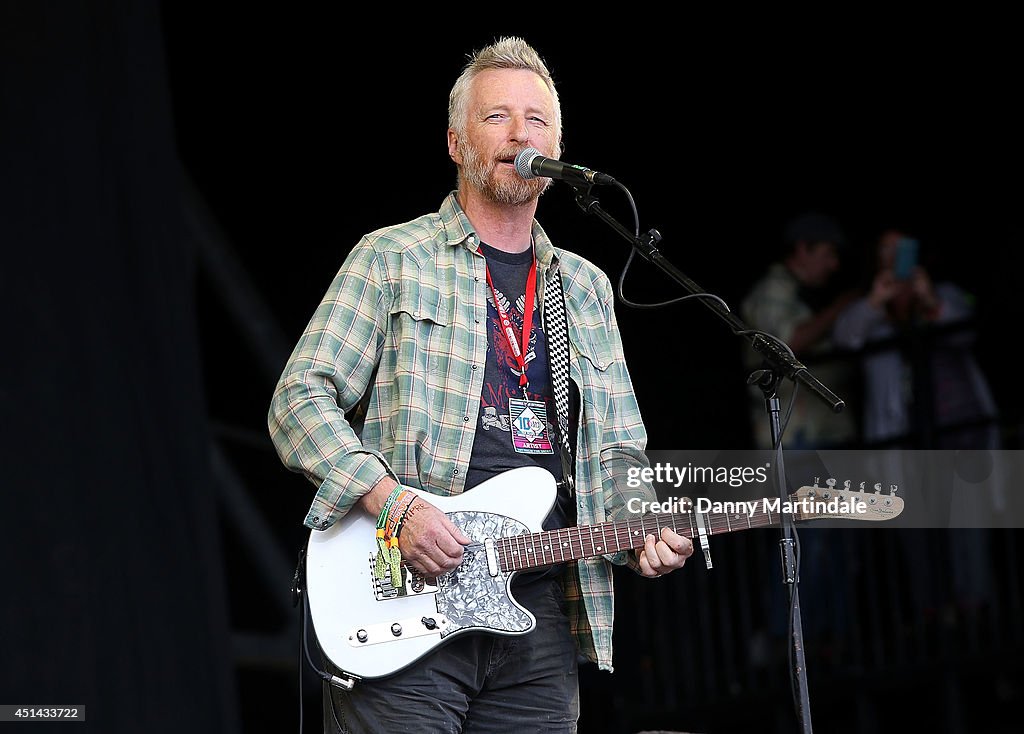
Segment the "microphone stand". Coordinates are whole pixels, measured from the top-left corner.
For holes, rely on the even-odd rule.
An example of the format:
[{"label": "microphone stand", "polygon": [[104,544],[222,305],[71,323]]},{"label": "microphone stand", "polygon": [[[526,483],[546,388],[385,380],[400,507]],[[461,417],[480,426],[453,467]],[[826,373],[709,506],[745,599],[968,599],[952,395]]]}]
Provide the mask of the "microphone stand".
[{"label": "microphone stand", "polygon": [[[781,340],[771,339],[749,327],[716,298],[702,297],[700,301],[725,323],[734,334],[745,337],[764,360],[764,367],[751,375],[746,383],[759,386],[764,396],[772,444],[777,451],[777,486],[781,502],[786,504],[788,497],[781,443],[780,408],[777,389],[783,378],[805,387],[835,413],[841,412],[846,404],[806,369]],[[801,733],[810,734],[812,730],[798,586],[797,563],[792,515],[780,512],[782,569],[782,579],[789,591],[792,625],[789,642],[792,665],[791,673],[798,723]],[[593,214],[630,243],[635,251],[694,296],[711,296],[706,291],[664,258],[657,248],[662,235],[653,229],[638,237],[601,208],[599,201],[590,194],[592,186],[570,184],[574,190],[576,202],[585,213]],[[712,566],[706,535],[701,532],[700,540],[708,569]]]}]

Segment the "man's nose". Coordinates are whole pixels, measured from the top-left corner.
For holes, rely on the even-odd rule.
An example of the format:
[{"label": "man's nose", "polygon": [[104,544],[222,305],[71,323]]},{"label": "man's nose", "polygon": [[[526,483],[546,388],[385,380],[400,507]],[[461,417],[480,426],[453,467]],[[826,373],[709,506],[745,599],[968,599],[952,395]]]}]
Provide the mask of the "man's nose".
[{"label": "man's nose", "polygon": [[524,143],[528,142],[530,137],[530,130],[525,117],[517,116],[513,116],[509,132],[509,139],[511,142]]}]

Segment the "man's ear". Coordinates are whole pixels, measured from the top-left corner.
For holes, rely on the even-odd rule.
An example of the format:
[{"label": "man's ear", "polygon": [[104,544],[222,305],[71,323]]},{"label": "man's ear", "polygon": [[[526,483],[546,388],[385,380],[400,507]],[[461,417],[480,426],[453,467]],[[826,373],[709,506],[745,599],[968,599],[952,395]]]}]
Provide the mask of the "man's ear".
[{"label": "man's ear", "polygon": [[448,142],[448,150],[450,158],[458,165],[462,165],[463,161],[461,152],[459,149],[457,133],[449,127],[447,134]]}]

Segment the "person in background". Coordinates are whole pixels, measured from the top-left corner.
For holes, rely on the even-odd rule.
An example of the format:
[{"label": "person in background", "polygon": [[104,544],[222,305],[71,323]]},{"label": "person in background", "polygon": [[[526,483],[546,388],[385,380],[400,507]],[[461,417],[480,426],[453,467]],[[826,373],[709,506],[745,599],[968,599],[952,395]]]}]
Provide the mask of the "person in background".
[{"label": "person in background", "polygon": [[[852,291],[833,296],[826,288],[840,266],[840,251],[845,239],[839,224],[830,216],[813,212],[794,218],[785,229],[783,255],[752,288],[742,303],[741,312],[743,318],[751,327],[770,333],[788,344],[799,360],[826,352],[831,348],[831,330],[837,317],[856,295]],[[848,444],[856,438],[855,421],[848,411],[838,414],[806,391],[799,390],[784,437],[784,445],[790,448],[829,448]],[[851,371],[845,364],[832,362],[813,365],[814,375],[842,398],[851,381]],[[761,448],[771,447],[763,396],[759,389],[752,392],[751,421],[756,443]],[[792,382],[784,381],[778,392],[784,416],[792,393]],[[748,349],[745,358],[750,370],[760,366],[760,356]]]},{"label": "person in background", "polygon": [[[919,242],[898,229],[885,230],[875,246],[875,269],[869,293],[851,304],[837,317],[832,337],[838,346],[863,350],[863,439],[868,446],[931,449],[996,449],[1000,446],[996,406],[987,382],[971,350],[974,339],[973,330],[954,331],[925,339],[927,330],[969,319],[973,313],[972,299],[962,288],[948,281],[936,283],[919,261]],[[906,529],[900,534],[903,560],[908,564],[912,603],[926,622],[939,616],[948,625],[959,611],[973,616],[991,600],[993,592],[989,531],[950,507],[950,530]],[[941,512],[950,499],[941,486],[924,495]],[[936,574],[928,560],[947,555],[947,573]]]},{"label": "person in background", "polygon": [[998,448],[999,441],[996,406],[990,388],[972,352],[973,335],[971,331],[954,332],[927,342],[919,338],[922,329],[970,319],[974,311],[970,295],[952,282],[934,283],[928,271],[918,263],[918,242],[899,230],[889,229],[879,237],[876,250],[876,268],[869,293],[849,305],[836,319],[833,337],[835,344],[852,350],[904,336],[909,349],[893,343],[888,349],[868,349],[862,359],[864,385],[863,438],[867,444],[892,443],[920,448]]}]

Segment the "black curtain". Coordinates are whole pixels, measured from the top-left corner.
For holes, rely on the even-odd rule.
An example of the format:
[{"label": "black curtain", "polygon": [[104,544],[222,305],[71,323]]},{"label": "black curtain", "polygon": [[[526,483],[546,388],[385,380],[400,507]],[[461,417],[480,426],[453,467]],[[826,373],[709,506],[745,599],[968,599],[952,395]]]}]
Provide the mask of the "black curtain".
[{"label": "black curtain", "polygon": [[211,477],[194,308],[195,253],[184,237],[179,204],[179,165],[175,150],[158,4],[110,0],[103,2],[5,2],[0,5],[0,241],[3,249],[0,408],[0,463],[3,590],[0,605],[0,688],[5,704],[85,704],[89,730],[108,732],[234,732],[238,725],[214,487]]}]

